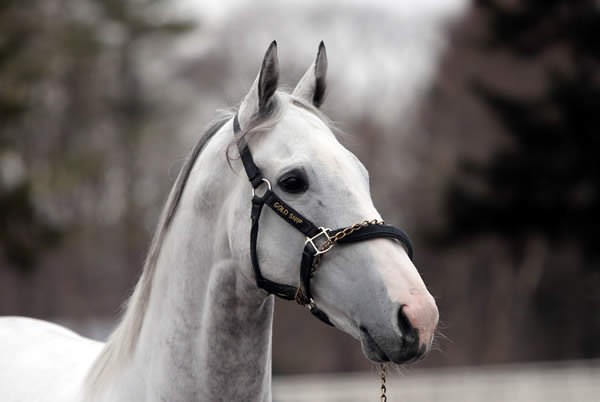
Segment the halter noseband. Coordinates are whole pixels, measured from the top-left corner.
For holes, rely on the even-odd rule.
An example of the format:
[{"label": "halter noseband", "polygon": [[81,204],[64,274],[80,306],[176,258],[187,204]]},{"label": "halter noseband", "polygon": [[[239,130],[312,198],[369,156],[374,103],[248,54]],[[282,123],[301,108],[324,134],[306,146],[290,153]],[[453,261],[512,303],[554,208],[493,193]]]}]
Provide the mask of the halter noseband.
[{"label": "halter noseband", "polygon": [[[366,221],[347,227],[334,230],[322,227],[318,227],[281,199],[272,191],[271,184],[262,174],[260,170],[255,164],[247,142],[242,136],[237,142],[238,148],[243,165],[252,187],[252,199],[251,218],[252,224],[250,236],[251,250],[251,260],[256,281],[258,287],[281,298],[288,300],[294,299],[300,304],[307,307],[313,315],[329,325],[333,325],[325,312],[317,307],[311,293],[310,281],[323,255],[327,253],[336,244],[348,244],[378,238],[386,238],[398,240],[405,248],[408,254],[409,258],[413,259],[413,248],[407,235],[401,230],[377,220]],[[277,283],[264,277],[261,271],[257,253],[257,243],[260,215],[265,204],[285,221],[306,236],[300,270],[300,284],[298,288],[289,285]],[[233,120],[233,126],[234,136],[241,132],[237,114]],[[257,193],[258,188],[264,188],[262,195]]]}]

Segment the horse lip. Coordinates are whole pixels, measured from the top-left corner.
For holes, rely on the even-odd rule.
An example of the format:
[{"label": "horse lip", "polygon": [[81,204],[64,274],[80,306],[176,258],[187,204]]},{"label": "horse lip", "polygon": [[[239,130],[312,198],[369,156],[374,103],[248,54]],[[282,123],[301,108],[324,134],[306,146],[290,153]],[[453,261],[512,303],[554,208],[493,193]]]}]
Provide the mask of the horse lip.
[{"label": "horse lip", "polygon": [[389,355],[383,351],[365,327],[361,326],[359,328],[361,332],[361,341],[363,348],[363,350],[368,359],[373,361],[382,363],[385,362],[392,362],[396,364],[403,364],[412,363],[420,360],[424,357],[426,350],[425,345],[422,345],[417,351],[405,350],[406,345],[404,341],[402,342],[402,346],[399,350],[393,351],[391,355]]},{"label": "horse lip", "polygon": [[381,362],[388,362],[391,360],[387,355],[379,346],[373,338],[365,327],[361,326],[360,329],[362,334],[361,339],[363,346],[363,350],[369,359],[374,361]]}]

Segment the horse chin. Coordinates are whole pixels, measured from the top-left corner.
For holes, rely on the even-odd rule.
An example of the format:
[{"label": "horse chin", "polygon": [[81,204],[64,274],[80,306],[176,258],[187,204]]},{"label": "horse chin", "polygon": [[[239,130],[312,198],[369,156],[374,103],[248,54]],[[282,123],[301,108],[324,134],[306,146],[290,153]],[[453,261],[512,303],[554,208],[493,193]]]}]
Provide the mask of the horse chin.
[{"label": "horse chin", "polygon": [[369,360],[374,362],[379,363],[389,362],[390,360],[386,353],[382,350],[369,333],[365,328],[361,328],[361,335],[360,337],[361,347],[364,354]]},{"label": "horse chin", "polygon": [[360,337],[361,347],[364,354],[370,361],[377,363],[388,363],[388,362],[400,365],[403,364],[412,363],[423,358],[426,353],[426,348],[424,345],[417,349],[412,347],[406,347],[400,339],[399,342],[399,347],[389,350],[379,345],[364,327],[361,327],[361,333]]}]

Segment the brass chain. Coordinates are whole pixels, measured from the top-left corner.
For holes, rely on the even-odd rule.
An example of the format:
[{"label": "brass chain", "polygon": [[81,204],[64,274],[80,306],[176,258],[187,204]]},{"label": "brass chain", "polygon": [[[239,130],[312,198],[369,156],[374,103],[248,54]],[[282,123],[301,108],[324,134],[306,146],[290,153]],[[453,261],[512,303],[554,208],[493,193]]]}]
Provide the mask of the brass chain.
[{"label": "brass chain", "polygon": [[365,227],[372,225],[383,225],[385,221],[374,219],[372,220],[365,220],[361,222],[345,228],[341,231],[337,233],[324,245],[323,249],[326,248],[353,233]]},{"label": "brass chain", "polygon": [[384,364],[381,364],[379,370],[380,377],[381,381],[381,385],[380,390],[381,388],[380,402],[387,402],[387,398],[386,393],[387,390],[386,385],[386,368]]},{"label": "brass chain", "polygon": [[[372,225],[384,225],[384,220],[372,219],[374,220],[366,220],[345,228],[331,237],[323,243],[319,250],[325,250],[344,238],[365,227]],[[379,368],[379,374],[381,382],[380,391],[381,391],[380,398],[380,402],[387,402],[386,373],[386,368],[384,364],[381,364]],[[315,272],[320,262],[322,254],[318,254],[314,259],[312,268],[312,272]]]},{"label": "brass chain", "polygon": [[[332,236],[331,239],[324,243],[321,249],[326,249],[344,238],[361,229],[370,225],[374,225],[376,224],[383,225],[385,221],[374,219],[370,221],[368,220],[358,223],[346,228]],[[386,377],[386,368],[384,364],[381,364],[379,368],[379,374],[381,382],[380,391],[381,391],[380,398],[380,402],[387,402],[387,398]],[[319,263],[321,255],[318,255],[313,266],[313,273]]]},{"label": "brass chain", "polygon": [[[345,228],[331,237],[321,245],[320,249],[325,250],[344,238],[361,229],[368,226],[373,225],[384,225],[384,220],[372,219],[374,220],[365,220],[361,222]],[[315,258],[313,263],[312,272],[315,272],[320,262],[322,254],[318,254]]]}]

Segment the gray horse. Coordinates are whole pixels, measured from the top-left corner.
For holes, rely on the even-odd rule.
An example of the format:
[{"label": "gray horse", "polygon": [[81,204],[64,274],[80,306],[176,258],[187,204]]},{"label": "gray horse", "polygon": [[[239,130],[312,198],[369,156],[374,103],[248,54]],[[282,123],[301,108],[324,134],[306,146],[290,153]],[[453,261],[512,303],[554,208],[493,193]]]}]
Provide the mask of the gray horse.
[{"label": "gray horse", "polygon": [[[60,401],[154,401],[271,401],[271,338],[274,297],[259,286],[252,253],[260,258],[260,272],[266,281],[293,289],[302,287],[299,271],[306,238],[281,217],[298,224],[305,217],[331,228],[362,228],[357,222],[378,222],[382,219],[371,201],[368,172],[358,159],[338,142],[318,108],[325,96],[326,53],[322,43],[316,59],[290,95],[276,90],[279,76],[276,43],[268,48],[257,78],[236,113],[219,117],[201,138],[179,174],[159,222],[143,272],[121,322],[106,344],[90,341],[54,324],[26,318],[8,317],[0,319],[0,394],[3,402]],[[311,298],[303,304],[322,314],[331,324],[360,341],[365,355],[372,361],[402,363],[424,354],[430,347],[438,319],[438,310],[402,243],[381,237],[346,245],[326,241],[331,250],[321,257],[319,268],[310,279]],[[260,168],[264,181],[279,195],[279,207],[265,210],[261,216],[253,250],[248,236],[253,228],[250,218],[252,192],[236,147],[242,140],[252,151],[253,162]],[[243,132],[243,137],[235,137],[234,131]]]}]

